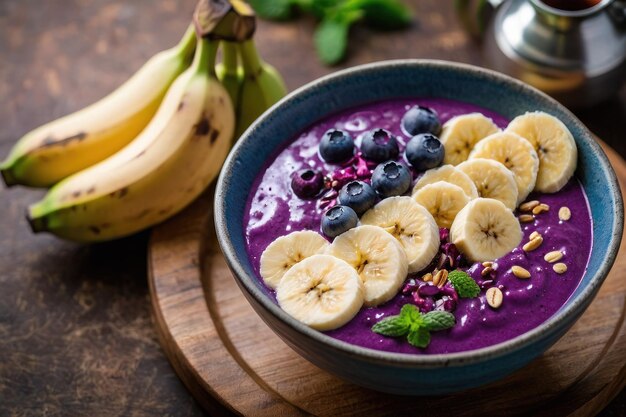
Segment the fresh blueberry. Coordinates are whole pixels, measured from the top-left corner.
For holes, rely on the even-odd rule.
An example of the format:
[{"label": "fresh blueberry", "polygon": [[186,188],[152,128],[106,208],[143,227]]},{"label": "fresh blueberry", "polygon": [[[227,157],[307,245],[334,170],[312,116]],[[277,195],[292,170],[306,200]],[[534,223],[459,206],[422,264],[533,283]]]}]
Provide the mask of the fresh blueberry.
[{"label": "fresh blueberry", "polygon": [[405,133],[410,136],[414,136],[421,133],[431,133],[435,135],[439,135],[441,128],[441,123],[437,114],[433,109],[417,105],[414,106],[406,112],[402,119],[402,127]]},{"label": "fresh blueberry", "polygon": [[377,166],[373,172],[371,181],[373,189],[383,198],[401,195],[405,193],[411,185],[412,176],[407,166],[393,161],[389,161]]},{"label": "fresh blueberry", "polygon": [[413,137],[407,144],[405,151],[405,155],[407,160],[416,170],[421,171],[437,167],[441,164],[444,158],[445,152],[444,146],[438,138],[431,134],[420,134]]},{"label": "fresh blueberry", "polygon": [[399,153],[399,148],[396,138],[388,131],[384,129],[375,129],[366,133],[363,137],[361,145],[361,150],[365,158],[377,162],[382,162],[393,159],[396,159]]},{"label": "fresh blueberry", "polygon": [[339,203],[353,209],[359,216],[376,204],[378,197],[372,186],[362,181],[355,180],[350,182],[343,186],[339,193],[338,198]]},{"label": "fresh blueberry", "polygon": [[319,146],[319,150],[320,154],[325,161],[329,163],[338,163],[343,162],[351,158],[354,153],[354,142],[351,136],[345,131],[334,129],[330,129],[323,136]]},{"label": "fresh blueberry", "polygon": [[325,212],[322,218],[321,227],[323,233],[327,236],[333,238],[356,226],[358,222],[358,217],[354,210],[349,207],[341,205],[336,205]]},{"label": "fresh blueberry", "polygon": [[291,183],[291,187],[294,193],[299,197],[303,199],[312,198],[319,194],[324,185],[324,179],[321,172],[317,172],[311,169],[303,169],[293,174]]}]

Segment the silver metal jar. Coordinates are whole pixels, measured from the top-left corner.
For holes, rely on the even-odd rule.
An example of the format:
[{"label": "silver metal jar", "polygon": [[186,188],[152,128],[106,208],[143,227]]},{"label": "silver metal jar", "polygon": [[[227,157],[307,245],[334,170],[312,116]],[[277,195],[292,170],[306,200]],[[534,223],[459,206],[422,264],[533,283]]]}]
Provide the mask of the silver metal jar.
[{"label": "silver metal jar", "polygon": [[582,10],[570,11],[554,8],[539,0],[507,0],[500,4],[490,24],[485,37],[485,57],[490,66],[524,81],[548,93],[565,104],[574,107],[588,107],[608,98],[617,92],[626,80],[626,0],[601,0],[594,5]]}]

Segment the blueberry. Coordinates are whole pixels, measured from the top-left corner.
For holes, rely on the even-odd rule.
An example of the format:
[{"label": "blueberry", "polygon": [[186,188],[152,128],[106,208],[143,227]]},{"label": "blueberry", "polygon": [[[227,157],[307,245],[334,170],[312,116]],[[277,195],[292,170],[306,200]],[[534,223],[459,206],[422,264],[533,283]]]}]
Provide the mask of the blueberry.
[{"label": "blueberry", "polygon": [[406,112],[402,119],[402,127],[405,133],[410,136],[414,136],[421,133],[431,133],[435,135],[439,135],[441,128],[441,123],[436,112],[432,109],[417,105],[414,106]]},{"label": "blueberry", "polygon": [[311,169],[303,169],[293,174],[291,183],[291,187],[294,193],[299,197],[303,199],[312,198],[319,194],[324,185],[324,179],[322,174]]},{"label": "blueberry", "polygon": [[351,136],[345,131],[334,129],[330,129],[323,136],[319,146],[319,151],[322,158],[329,163],[338,163],[343,162],[351,158],[354,153],[354,142]]},{"label": "blueberry", "polygon": [[366,133],[363,137],[361,145],[361,150],[365,158],[377,162],[382,162],[393,159],[396,159],[399,153],[399,148],[396,138],[388,131],[384,129],[375,129]]},{"label": "blueberry", "polygon": [[354,210],[349,207],[341,205],[336,205],[325,212],[322,218],[321,227],[323,233],[327,236],[333,238],[356,226],[358,222],[358,217]]},{"label": "blueberry", "polygon": [[376,204],[378,198],[376,193],[370,185],[362,181],[355,180],[350,182],[343,186],[339,193],[338,198],[339,203],[353,209],[359,216]]},{"label": "blueberry", "polygon": [[405,152],[406,159],[416,170],[421,171],[437,167],[441,164],[444,158],[445,152],[444,146],[438,138],[431,134],[419,134],[411,139],[407,144]]},{"label": "blueberry", "polygon": [[401,195],[405,193],[411,185],[412,176],[407,166],[403,164],[391,161],[378,165],[375,169],[372,175],[372,188],[383,198]]}]

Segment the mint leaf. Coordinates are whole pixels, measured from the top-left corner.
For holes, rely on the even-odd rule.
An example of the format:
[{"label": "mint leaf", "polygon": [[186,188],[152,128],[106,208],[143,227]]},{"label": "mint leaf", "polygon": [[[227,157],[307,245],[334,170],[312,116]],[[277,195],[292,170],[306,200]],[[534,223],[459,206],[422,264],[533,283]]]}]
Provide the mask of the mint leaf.
[{"label": "mint leaf", "polygon": [[410,322],[406,319],[399,315],[386,317],[377,323],[372,327],[372,331],[379,334],[386,336],[396,337],[405,335],[409,332],[410,326]]},{"label": "mint leaf", "polygon": [[456,270],[448,273],[448,279],[452,284],[460,298],[472,298],[477,297],[480,293],[480,288],[472,278],[468,274],[463,271]]},{"label": "mint leaf", "polygon": [[423,316],[423,320],[424,326],[427,330],[432,331],[436,331],[448,329],[454,326],[456,322],[454,315],[449,312],[445,311],[431,311],[424,315]]},{"label": "mint leaf", "polygon": [[292,0],[248,0],[250,4],[258,16],[265,19],[274,20],[286,20],[292,17]]},{"label": "mint leaf", "polygon": [[354,0],[355,6],[360,8],[364,13],[366,23],[375,28],[386,30],[401,29],[411,24],[413,18],[411,10],[397,0]]},{"label": "mint leaf", "polygon": [[409,324],[413,324],[417,323],[421,324],[422,320],[420,311],[415,305],[411,304],[405,304],[401,309],[400,316],[404,318]]},{"label": "mint leaf", "polygon": [[322,62],[328,65],[332,65],[338,63],[344,56],[346,51],[349,28],[348,24],[338,19],[324,19],[315,31],[314,41],[318,56]]},{"label": "mint leaf", "polygon": [[408,335],[407,339],[410,344],[414,346],[419,348],[423,348],[427,347],[430,342],[431,337],[429,332],[425,327],[421,327],[416,330],[411,331]]}]

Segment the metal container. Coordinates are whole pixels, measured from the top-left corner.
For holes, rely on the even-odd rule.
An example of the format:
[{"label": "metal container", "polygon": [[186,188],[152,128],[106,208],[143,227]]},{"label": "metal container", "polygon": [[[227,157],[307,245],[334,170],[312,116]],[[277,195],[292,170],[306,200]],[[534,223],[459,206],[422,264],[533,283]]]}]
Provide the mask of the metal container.
[{"label": "metal container", "polygon": [[580,10],[569,11],[551,7],[540,0],[507,0],[499,5],[485,35],[485,57],[490,66],[524,81],[546,92],[568,106],[577,107],[587,107],[609,98],[617,92],[626,80],[626,0],[601,0],[590,7]]}]

